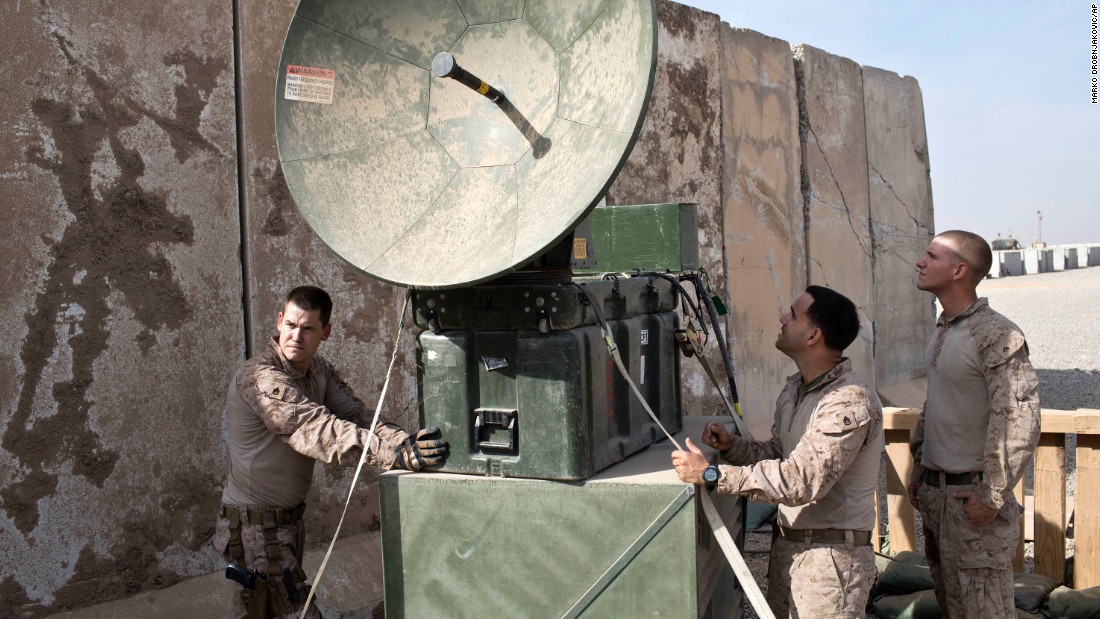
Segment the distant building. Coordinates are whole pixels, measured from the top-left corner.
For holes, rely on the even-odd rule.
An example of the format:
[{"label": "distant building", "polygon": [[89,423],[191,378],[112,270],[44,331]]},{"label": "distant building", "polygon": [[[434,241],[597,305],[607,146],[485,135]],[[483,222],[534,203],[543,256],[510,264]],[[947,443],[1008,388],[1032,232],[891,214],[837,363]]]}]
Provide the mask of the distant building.
[{"label": "distant building", "polygon": [[1005,239],[999,238],[991,243],[993,250],[993,263],[988,277],[993,278],[1044,273],[1091,267],[1100,266],[1100,243],[1068,245],[1056,245],[1040,247],[1022,248],[1016,240],[1011,238]]},{"label": "distant building", "polygon": [[992,250],[997,251],[1014,250],[1021,249],[1022,247],[1018,240],[1012,237],[1002,238],[999,237],[991,242],[991,246]]}]

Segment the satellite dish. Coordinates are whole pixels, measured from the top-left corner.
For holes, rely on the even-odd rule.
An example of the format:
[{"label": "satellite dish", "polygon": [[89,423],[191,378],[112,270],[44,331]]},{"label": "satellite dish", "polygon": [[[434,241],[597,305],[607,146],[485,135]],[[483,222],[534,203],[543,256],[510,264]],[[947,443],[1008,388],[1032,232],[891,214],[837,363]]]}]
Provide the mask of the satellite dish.
[{"label": "satellite dish", "polygon": [[[405,286],[429,289],[473,285],[523,267],[566,236],[598,202],[617,175],[637,138],[652,87],[657,49],[654,0],[300,0],[282,50],[276,96],[276,135],[283,172],[298,207],[316,234],[349,264],[379,279]],[[433,74],[433,59],[441,76],[452,63],[504,96],[495,102],[456,80]]]}]

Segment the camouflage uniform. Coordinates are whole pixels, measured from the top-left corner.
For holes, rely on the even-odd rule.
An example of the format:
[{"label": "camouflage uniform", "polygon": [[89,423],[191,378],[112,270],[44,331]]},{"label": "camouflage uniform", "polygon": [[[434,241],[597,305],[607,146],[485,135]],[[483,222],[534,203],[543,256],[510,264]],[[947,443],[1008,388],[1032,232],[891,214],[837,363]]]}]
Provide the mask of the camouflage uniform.
[{"label": "camouflage uniform", "polygon": [[722,465],[717,490],[722,493],[743,495],[754,501],[779,504],[779,525],[788,532],[822,531],[841,535],[843,542],[796,541],[777,536],[772,546],[769,568],[767,600],[776,617],[862,617],[875,574],[873,551],[867,542],[856,543],[857,535],[866,540],[876,523],[874,501],[884,445],[882,408],[873,390],[851,371],[851,360],[845,359],[826,374],[803,386],[801,374],[790,376],[777,401],[771,440],[755,441],[734,436],[731,448],[722,454],[723,459],[738,466]]},{"label": "camouflage uniform", "polygon": [[766,597],[769,607],[777,618],[785,617],[811,619],[830,617],[835,618],[849,618],[864,617],[869,594],[875,579],[876,571],[872,547],[865,545],[860,546],[798,542],[776,536],[772,544],[768,569],[768,589]]},{"label": "camouflage uniform", "polygon": [[[269,609],[266,616],[309,619],[316,619],[320,617],[315,604],[302,614],[300,607],[308,593],[309,586],[301,566],[305,532],[303,520],[299,519],[294,524],[275,526],[275,536],[280,546],[280,570],[269,570],[269,561],[265,549],[265,536],[262,524],[242,524],[240,530],[244,559],[243,567],[265,574],[287,570],[294,582],[301,602],[293,603],[278,589],[280,577],[269,576],[268,580],[275,588],[268,589],[266,594],[271,598],[261,604]],[[216,531],[213,544],[220,550],[227,561],[235,561],[227,547],[231,536],[230,521],[220,513],[216,523]],[[250,616],[241,596],[243,587],[234,581],[232,600],[232,616],[243,619]],[[276,604],[285,605],[281,609]]]},{"label": "camouflage uniform", "polygon": [[[285,515],[304,502],[312,480],[315,460],[346,466],[357,464],[367,440],[372,415],[326,359],[315,355],[306,374],[299,372],[283,355],[274,337],[267,352],[250,359],[238,371],[228,389],[227,412],[230,449],[230,471],[223,494],[223,507],[217,519],[213,545],[227,560],[241,562],[234,554],[235,530],[226,510]],[[305,575],[300,566],[304,549],[304,528],[298,510],[291,521],[279,521],[272,527],[282,570],[268,565],[273,550],[267,547],[265,525],[244,520],[237,529],[243,549],[243,568],[271,574],[268,614],[276,616],[303,604],[305,596]],[[394,424],[379,422],[366,463],[388,469],[394,465],[396,449],[409,435]],[[284,598],[294,595],[281,586],[283,569],[301,592],[299,601],[287,609]],[[233,605],[238,616],[246,617],[240,598],[241,586],[236,585]]]},{"label": "camouflage uniform", "polygon": [[[1011,563],[1020,533],[1016,520],[1024,511],[1012,492],[1031,459],[1040,434],[1040,411],[1037,390],[1038,380],[1031,365],[1024,336],[1016,325],[990,308],[983,297],[952,319],[940,316],[926,352],[929,395],[911,439],[914,467],[911,483],[920,484],[916,499],[925,532],[925,551],[929,559],[939,604],[947,617],[1015,617]],[[987,526],[975,527],[966,520],[961,501],[951,495],[960,490],[971,490],[982,504],[998,510],[998,516]]]}]

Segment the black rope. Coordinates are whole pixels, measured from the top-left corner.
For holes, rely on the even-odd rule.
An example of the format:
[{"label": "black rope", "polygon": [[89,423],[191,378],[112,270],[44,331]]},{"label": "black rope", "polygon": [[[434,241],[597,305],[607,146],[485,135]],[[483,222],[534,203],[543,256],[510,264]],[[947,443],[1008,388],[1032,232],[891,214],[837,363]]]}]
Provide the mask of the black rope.
[{"label": "black rope", "polygon": [[695,271],[692,275],[692,281],[702,304],[707,308],[707,312],[713,327],[726,372],[730,388],[730,399],[735,405],[740,403],[735,377],[733,363],[728,345],[720,327],[716,308],[703,280],[701,273]]},{"label": "black rope", "polygon": [[[709,331],[702,314],[696,304],[692,302],[690,296],[678,280],[664,273],[650,272],[637,274],[635,277],[657,277],[665,280],[671,283],[678,291],[684,302],[685,306],[689,308],[692,313],[699,318],[700,326],[705,336],[709,336]],[[703,340],[705,345],[706,339]]]}]

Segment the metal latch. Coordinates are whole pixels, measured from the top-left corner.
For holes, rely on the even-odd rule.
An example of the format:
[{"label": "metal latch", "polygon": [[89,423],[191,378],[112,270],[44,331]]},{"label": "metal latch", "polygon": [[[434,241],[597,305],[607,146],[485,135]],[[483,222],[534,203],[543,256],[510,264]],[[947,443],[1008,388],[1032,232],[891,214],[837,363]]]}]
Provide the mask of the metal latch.
[{"label": "metal latch", "polygon": [[690,317],[685,328],[678,329],[674,331],[674,337],[684,355],[689,358],[695,355],[701,355],[703,344],[703,333],[701,327],[694,317]]}]

